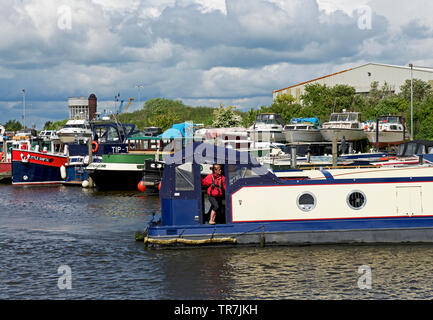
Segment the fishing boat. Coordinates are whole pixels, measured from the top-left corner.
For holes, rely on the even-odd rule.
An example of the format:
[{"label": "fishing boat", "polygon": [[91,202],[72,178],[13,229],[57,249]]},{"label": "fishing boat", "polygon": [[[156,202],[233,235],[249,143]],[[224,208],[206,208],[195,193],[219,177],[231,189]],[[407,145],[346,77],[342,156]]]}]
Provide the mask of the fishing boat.
[{"label": "fishing boat", "polygon": [[5,128],[1,125],[0,126],[0,181],[6,179],[10,179],[12,175],[12,167],[8,151],[7,141],[8,139],[5,135],[4,137],[5,132]]},{"label": "fishing boat", "polygon": [[289,124],[286,124],[283,131],[285,135],[286,141],[290,143],[295,142],[316,142],[324,140],[320,131],[320,127],[318,118],[292,118]]},{"label": "fishing boat", "polygon": [[58,184],[62,183],[61,172],[60,168],[66,164],[68,157],[66,153],[54,153],[45,149],[41,151],[37,147],[33,151],[29,145],[27,148],[23,147],[20,149],[12,149],[12,184],[17,185],[48,184]]},{"label": "fishing boat", "polygon": [[364,131],[369,141],[372,145],[376,146],[376,138],[379,142],[378,148],[389,146],[399,145],[404,142],[408,136],[408,133],[405,127],[404,118],[397,116],[383,116],[374,121],[368,121],[364,123]]},{"label": "fishing boat", "polygon": [[[87,136],[82,132],[76,136],[74,142],[63,143],[59,135],[60,140],[51,140],[49,146],[46,145],[46,141],[41,141],[12,149],[12,185],[62,184],[79,184],[80,179],[86,179],[86,175],[82,172],[87,164],[83,159],[90,154],[96,159],[104,154],[128,152],[126,138],[137,131],[134,124],[109,123],[104,122],[92,124],[92,131]],[[94,141],[90,141],[93,137]],[[91,146],[89,151],[90,142]]]},{"label": "fishing boat", "polygon": [[275,113],[262,113],[258,115],[254,124],[247,129],[248,135],[250,140],[257,142],[277,142],[286,143],[286,137],[283,131],[284,130],[285,122],[283,118],[279,114]]},{"label": "fishing boat", "polygon": [[[323,170],[293,170],[292,175],[281,178],[264,168],[249,154],[205,144],[195,143],[187,150],[183,150],[165,158],[165,165],[160,192],[161,214],[155,214],[145,227],[144,232],[136,233],[136,240],[143,240],[146,246],[155,247],[169,245],[231,245],[250,244],[259,245],[353,243],[433,242],[433,201],[429,196],[433,191],[433,165],[424,165],[397,167],[379,167]],[[222,165],[226,183],[221,219],[215,226],[207,223],[208,202],[206,192],[201,188],[202,164],[217,163]]]},{"label": "fishing boat", "polygon": [[89,164],[83,171],[91,178],[98,189],[103,190],[136,190],[138,183],[142,180],[145,160],[153,156],[145,154],[121,153],[123,154],[110,154],[102,155],[102,161],[95,161]]},{"label": "fishing boat", "polygon": [[320,131],[324,140],[327,141],[332,141],[334,137],[339,141],[343,140],[343,136],[346,141],[356,141],[366,139],[363,125],[361,121],[361,114],[357,112],[346,112],[344,109],[342,113],[332,113],[328,122],[323,123],[322,127]]}]

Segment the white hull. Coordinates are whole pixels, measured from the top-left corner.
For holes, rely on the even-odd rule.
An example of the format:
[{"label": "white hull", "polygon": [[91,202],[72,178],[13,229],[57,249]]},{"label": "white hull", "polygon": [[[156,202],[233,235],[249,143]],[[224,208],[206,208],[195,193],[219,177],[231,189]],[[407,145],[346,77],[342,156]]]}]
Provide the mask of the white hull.
[{"label": "white hull", "polygon": [[256,129],[255,131],[251,130],[248,131],[249,138],[251,141],[262,142],[286,142],[286,137],[284,133],[280,130],[264,130]]},{"label": "white hull", "polygon": [[337,141],[341,141],[344,135],[345,141],[356,141],[365,139],[366,137],[365,133],[363,129],[354,129],[334,128],[330,128],[328,129],[320,129],[320,131],[325,141],[332,141],[334,136],[336,136],[337,140]]},{"label": "white hull", "polygon": [[323,140],[322,134],[321,134],[320,130],[286,130],[284,131],[285,137],[287,142],[318,142]]},{"label": "white hull", "polygon": [[[399,132],[395,131],[394,132],[388,131],[379,131],[379,145],[393,145],[400,144],[404,142],[403,136],[403,132]],[[365,133],[370,143],[375,144],[376,144],[376,131],[369,131]],[[406,133],[405,137],[407,140],[408,136]]]},{"label": "white hull", "polygon": [[76,139],[88,138],[92,135],[91,131],[90,133],[85,132],[87,133],[59,133],[58,136],[59,140],[63,143],[72,143],[76,141]]}]

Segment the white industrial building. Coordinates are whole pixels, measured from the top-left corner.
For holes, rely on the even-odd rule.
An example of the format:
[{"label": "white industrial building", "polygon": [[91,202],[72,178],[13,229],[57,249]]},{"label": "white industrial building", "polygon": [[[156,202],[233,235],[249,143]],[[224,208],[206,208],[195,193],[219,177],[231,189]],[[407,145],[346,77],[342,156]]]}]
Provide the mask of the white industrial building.
[{"label": "white industrial building", "polygon": [[88,98],[84,97],[80,97],[78,98],[68,98],[69,115],[69,119],[74,120],[89,120],[89,103]]},{"label": "white industrial building", "polygon": [[[386,81],[392,91],[396,93],[400,93],[400,87],[404,84],[406,80],[411,79],[411,68],[407,66],[401,66],[373,63],[369,63],[360,66],[338,72],[318,78],[307,81],[284,88],[272,91],[274,101],[279,94],[291,94],[299,103],[301,95],[304,93],[305,86],[317,83],[322,85],[325,84],[330,87],[340,84],[348,85],[354,87],[357,93],[366,94],[370,91],[371,83],[377,81],[380,89]],[[433,86],[433,69],[417,67],[413,67],[413,78],[422,80],[428,82]]]}]

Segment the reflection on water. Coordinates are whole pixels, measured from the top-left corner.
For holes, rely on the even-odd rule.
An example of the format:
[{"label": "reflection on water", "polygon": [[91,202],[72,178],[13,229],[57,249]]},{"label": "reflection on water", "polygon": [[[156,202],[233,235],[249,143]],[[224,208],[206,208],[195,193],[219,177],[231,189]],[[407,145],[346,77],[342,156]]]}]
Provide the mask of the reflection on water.
[{"label": "reflection on water", "polygon": [[[134,231],[141,230],[153,212],[159,212],[160,206],[158,198],[137,192],[102,192],[74,187],[15,187],[0,184],[0,299],[431,299],[433,295],[433,277],[430,266],[433,260],[433,245],[322,246],[201,248],[177,250],[145,250],[142,243],[134,242]],[[72,271],[72,290],[60,290],[57,285],[59,277],[57,271],[60,265],[69,265]],[[368,266],[372,272],[371,289],[359,289],[359,266]]]}]

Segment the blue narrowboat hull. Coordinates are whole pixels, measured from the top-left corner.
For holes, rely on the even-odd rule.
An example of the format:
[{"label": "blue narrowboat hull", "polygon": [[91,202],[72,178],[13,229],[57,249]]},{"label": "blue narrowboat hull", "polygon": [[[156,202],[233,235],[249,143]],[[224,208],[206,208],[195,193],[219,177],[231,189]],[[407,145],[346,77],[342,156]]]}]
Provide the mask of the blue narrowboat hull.
[{"label": "blue narrowboat hull", "polygon": [[433,242],[433,216],[413,217],[399,217],[340,219],[306,220],[299,221],[238,223],[216,225],[178,226],[152,226],[147,231],[147,238],[152,239],[169,240],[177,237],[185,239],[198,240],[216,238],[230,238],[235,239],[237,244],[269,244],[284,245],[346,243],[390,243],[413,242]]}]

